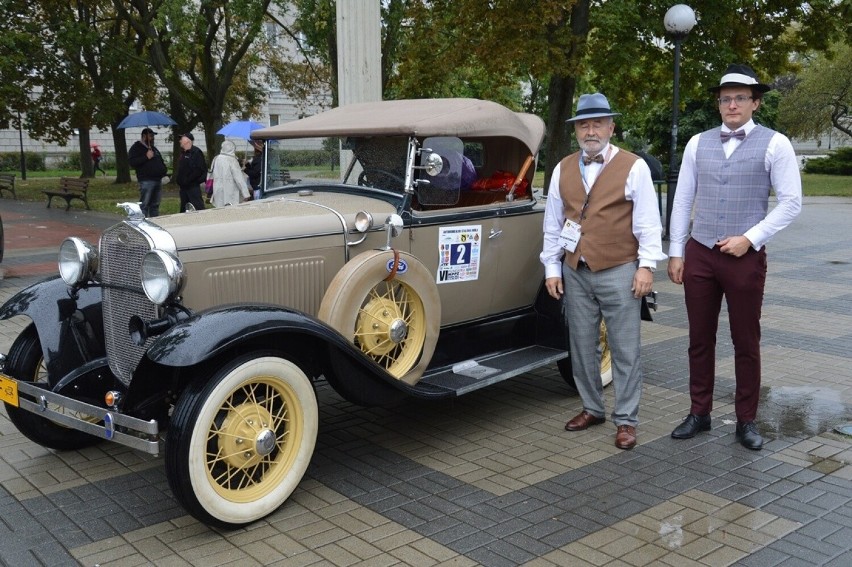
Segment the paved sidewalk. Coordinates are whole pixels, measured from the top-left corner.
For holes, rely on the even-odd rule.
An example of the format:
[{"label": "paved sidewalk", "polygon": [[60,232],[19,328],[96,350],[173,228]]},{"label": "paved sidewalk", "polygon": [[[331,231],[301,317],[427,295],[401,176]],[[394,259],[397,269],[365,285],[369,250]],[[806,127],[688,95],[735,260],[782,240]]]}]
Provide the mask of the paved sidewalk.
[{"label": "paved sidewalk", "polygon": [[[7,565],[471,565],[746,566],[852,565],[852,439],[833,432],[835,426],[852,420],[852,199],[808,198],[800,219],[769,244],[769,275],[763,312],[764,382],[758,424],[768,443],[762,452],[747,451],[734,441],[732,347],[723,315],[717,358],[717,382],[713,430],[692,440],[674,441],[668,434],[687,412],[687,327],[681,288],[668,282],[663,267],[656,276],[661,308],[652,323],[643,323],[643,367],[645,379],[638,447],[624,453],[613,446],[614,426],[610,423],[579,433],[564,432],[563,423],[581,409],[579,398],[566,387],[553,366],[452,401],[407,403],[392,409],[363,409],[344,402],[324,383],[319,388],[321,419],[318,446],[308,473],[290,500],[274,514],[244,529],[228,532],[210,529],[187,516],[170,495],[161,460],[109,444],[61,454],[41,448],[21,436],[0,409],[0,564]],[[18,236],[32,240],[58,223],[70,231],[31,248],[32,252],[7,251],[5,280],[0,281],[0,302],[45,273],[39,267],[64,236],[114,220],[72,211],[43,217],[34,205],[19,208],[0,198],[8,245],[17,238],[12,214],[33,215]],[[0,352],[5,352],[27,320],[0,321]]]}]

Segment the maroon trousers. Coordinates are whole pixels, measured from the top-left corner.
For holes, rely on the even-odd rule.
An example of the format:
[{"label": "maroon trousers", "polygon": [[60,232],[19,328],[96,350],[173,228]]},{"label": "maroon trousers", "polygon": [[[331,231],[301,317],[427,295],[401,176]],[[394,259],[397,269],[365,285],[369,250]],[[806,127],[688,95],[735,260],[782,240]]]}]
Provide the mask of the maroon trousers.
[{"label": "maroon trousers", "polygon": [[689,326],[689,356],[691,413],[700,416],[709,415],[712,409],[715,374],[715,354],[719,315],[723,296],[727,302],[731,336],[734,347],[736,384],[735,409],[738,422],[746,422],[755,420],[760,393],[761,370],[760,359],[760,320],[767,266],[765,246],[760,252],[750,248],[746,254],[738,258],[721,252],[719,246],[709,249],[691,238],[685,246],[683,281]]}]

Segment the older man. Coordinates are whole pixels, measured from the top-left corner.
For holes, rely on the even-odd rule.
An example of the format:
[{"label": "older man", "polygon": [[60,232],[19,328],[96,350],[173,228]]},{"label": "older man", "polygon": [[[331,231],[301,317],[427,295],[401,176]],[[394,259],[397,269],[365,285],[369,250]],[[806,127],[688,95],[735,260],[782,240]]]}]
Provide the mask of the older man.
[{"label": "older man", "polygon": [[565,424],[565,430],[579,431],[605,422],[605,411],[597,350],[601,320],[606,320],[612,363],[615,404],[611,417],[617,428],[615,445],[623,450],[635,447],[642,379],[640,364],[640,320],[641,298],[651,291],[657,262],[666,258],[662,251],[660,218],[650,170],[642,159],[609,143],[614,130],[613,113],[604,94],[581,95],[575,116],[567,121],[573,124],[580,151],[566,157],[555,168],[551,178],[544,220],[544,244],[540,259],[545,266],[546,288],[551,297],[564,300],[575,382],[583,403],[583,411]]},{"label": "older man", "polygon": [[180,138],[181,154],[177,164],[176,181],[179,187],[180,205],[180,212],[185,212],[188,204],[197,210],[201,210],[205,208],[201,193],[201,185],[205,182],[207,175],[207,166],[203,152],[198,148],[194,146],[194,137],[192,133],[184,133]]},{"label": "older man", "polygon": [[[760,320],[767,266],[766,244],[773,235],[791,223],[801,209],[801,178],[792,145],[784,135],[754,123],[752,118],[769,86],[760,83],[754,71],[745,65],[730,65],[718,85],[709,90],[716,95],[722,121],[721,126],[694,136],[686,146],[678,180],[671,221],[668,275],[675,284],[683,284],[689,324],[690,413],[670,436],[685,440],[710,429],[715,373],[715,344],[722,298],[726,299],[734,348],[736,387],[735,398],[736,438],[746,448],[759,451],[764,443],[755,422],[760,392]],[[774,190],[779,204],[767,215],[769,190]],[[689,227],[693,209],[695,215],[690,239]]]}]

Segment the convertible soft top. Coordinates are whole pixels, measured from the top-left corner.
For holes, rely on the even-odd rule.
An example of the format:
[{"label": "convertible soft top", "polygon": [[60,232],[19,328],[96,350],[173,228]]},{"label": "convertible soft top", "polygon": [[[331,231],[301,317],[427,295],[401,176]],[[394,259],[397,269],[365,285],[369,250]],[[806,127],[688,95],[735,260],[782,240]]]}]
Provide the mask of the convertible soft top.
[{"label": "convertible soft top", "polygon": [[544,122],[536,115],[514,112],[494,102],[468,98],[446,98],[442,99],[415,99],[357,103],[335,108],[310,117],[253,131],[252,138],[265,140],[313,137],[348,137],[414,135],[419,137],[442,136],[454,136],[467,139],[474,138],[507,137],[516,139],[525,144],[531,154],[536,155],[543,138],[545,127]]}]

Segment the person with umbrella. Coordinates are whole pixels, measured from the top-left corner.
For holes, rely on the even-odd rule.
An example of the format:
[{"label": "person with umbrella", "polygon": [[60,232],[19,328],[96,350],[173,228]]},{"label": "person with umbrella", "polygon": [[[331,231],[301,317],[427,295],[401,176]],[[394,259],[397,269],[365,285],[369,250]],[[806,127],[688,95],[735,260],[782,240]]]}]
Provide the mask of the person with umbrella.
[{"label": "person with umbrella", "polygon": [[101,168],[100,163],[102,159],[102,154],[99,147],[98,143],[91,143],[91,157],[93,161],[94,167],[93,172],[101,171],[105,177],[106,171]]},{"label": "person with umbrella", "polygon": [[205,208],[201,192],[201,184],[205,183],[207,172],[207,165],[203,152],[198,148],[194,146],[194,137],[192,133],[186,133],[181,135],[179,143],[182,150],[177,164],[176,181],[179,187],[180,205],[180,212],[186,212],[187,204],[191,204],[197,211]]},{"label": "person with umbrella", "polygon": [[155,217],[159,215],[159,209],[162,191],[162,179],[167,173],[167,168],[160,152],[154,145],[155,132],[149,128],[143,128],[140,140],[134,143],[129,150],[128,161],[131,167],[135,168],[140,191],[140,204],[142,211],[146,217]]},{"label": "person with umbrella", "polygon": [[227,140],[222,143],[220,154],[213,159],[211,176],[213,180],[213,191],[211,201],[215,208],[239,203],[245,200],[249,200],[251,196],[246,179],[236,156],[236,149],[233,142]]}]

